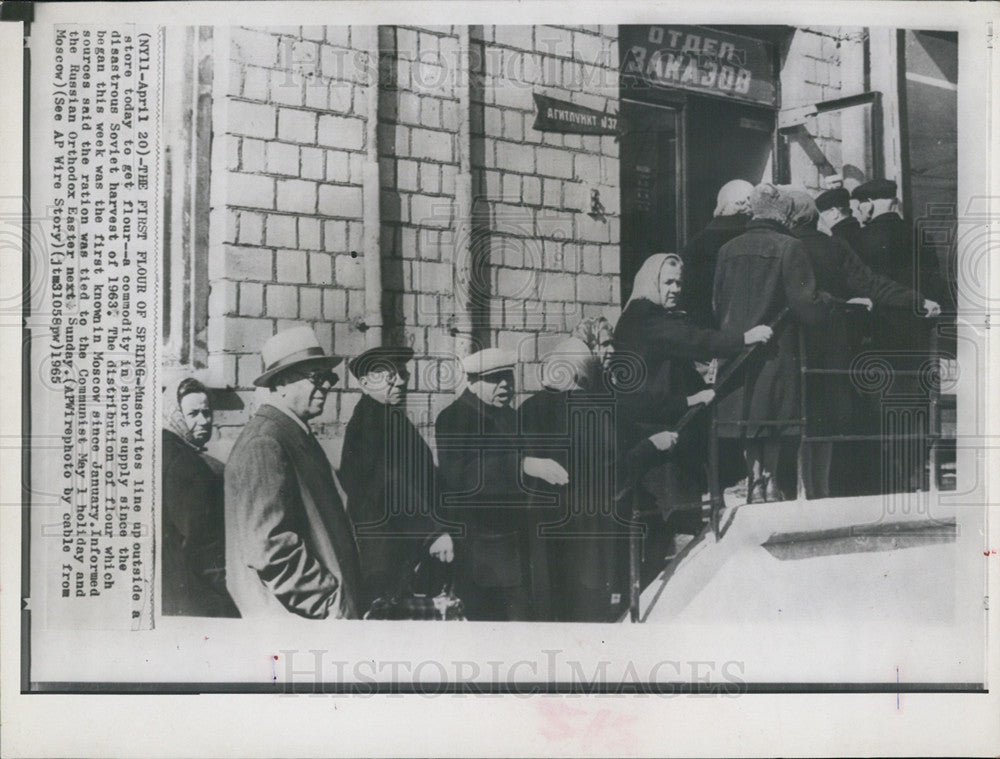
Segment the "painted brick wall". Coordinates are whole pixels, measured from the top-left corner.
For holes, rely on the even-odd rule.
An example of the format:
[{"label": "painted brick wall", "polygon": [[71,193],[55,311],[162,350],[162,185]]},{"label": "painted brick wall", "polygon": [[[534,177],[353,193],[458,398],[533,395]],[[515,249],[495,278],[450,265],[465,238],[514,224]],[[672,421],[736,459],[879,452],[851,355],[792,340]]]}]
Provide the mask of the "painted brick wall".
[{"label": "painted brick wall", "polygon": [[[237,389],[243,408],[216,414],[221,431],[216,450],[224,455],[262,396],[252,390],[252,379],[261,371],[260,346],[274,331],[303,322],[312,325],[326,349],[347,356],[364,348],[363,336],[351,323],[363,313],[362,206],[361,174],[363,169],[366,110],[365,89],[367,77],[360,30],[343,27],[298,27],[255,29],[233,27],[228,38],[228,81],[216,81],[217,114],[224,114],[223,123],[215,123],[213,150],[225,156],[225,177],[213,176],[215,198],[225,212],[224,245],[210,252],[209,363],[214,377]],[[329,440],[340,433],[357,398],[357,393],[332,393],[316,428],[320,439]]]},{"label": "painted brick wall", "polygon": [[[525,393],[540,389],[539,360],[585,316],[604,314],[615,320],[619,295],[619,149],[614,137],[544,133],[532,129],[535,113],[533,91],[603,111],[618,112],[617,29],[613,27],[486,26],[472,28],[479,62],[475,69],[472,113],[473,153],[478,165],[475,188],[488,210],[489,277],[494,297],[490,305],[489,334],[494,345],[519,351],[523,371],[518,386]],[[591,191],[597,190],[605,216],[591,217]]]},{"label": "painted brick wall", "polygon": [[[355,327],[364,312],[362,173],[365,159],[367,63],[363,56],[364,32],[343,27],[293,27],[278,29],[232,28],[228,44],[228,81],[216,83],[223,123],[216,123],[213,148],[225,157],[225,175],[212,190],[225,225],[223,243],[210,252],[211,298],[208,342],[212,375],[236,389],[242,407],[217,413],[221,434],[213,448],[223,458],[262,396],[250,384],[260,370],[259,345],[277,330],[293,324],[311,323],[326,348],[349,358],[365,348],[364,334]],[[523,360],[522,395],[539,388],[539,359],[585,315],[617,315],[619,218],[618,145],[612,137],[545,134],[533,130],[533,90],[611,113],[618,111],[617,44],[615,27],[510,27],[473,27],[472,165],[480,233],[487,242],[488,322],[482,331],[486,343],[517,350]],[[457,376],[451,329],[456,306],[452,270],[456,245],[455,188],[459,165],[459,76],[458,27],[386,27],[380,30],[380,60],[379,129],[384,337],[387,342],[412,344],[418,358],[413,377],[410,410],[427,433],[437,413],[453,398]],[[330,395],[325,413],[313,426],[336,463],[343,429],[360,394],[343,368],[340,389]],[[591,215],[591,193],[596,189],[604,215]]]},{"label": "painted brick wall", "polygon": [[[785,109],[834,99],[863,92],[862,69],[848,64],[861,58],[864,30],[859,27],[803,27],[795,30],[783,62],[781,73],[781,106]],[[859,113],[832,112],[820,115],[810,122],[810,130],[817,145],[836,170],[840,170],[845,162],[856,163],[856,145],[844,145],[846,134],[851,141],[864,138]],[[816,191],[824,189],[821,172],[800,144],[794,142],[789,149],[789,166],[792,182]]]},{"label": "painted brick wall", "polygon": [[384,342],[411,345],[415,352],[408,410],[418,424],[426,429],[433,424],[432,396],[444,393],[450,398],[454,389],[453,339],[449,331],[449,319],[454,310],[452,262],[456,183],[459,167],[459,63],[461,55],[457,27],[382,27],[379,42],[383,52],[379,134],[381,188],[383,308],[385,319]]}]

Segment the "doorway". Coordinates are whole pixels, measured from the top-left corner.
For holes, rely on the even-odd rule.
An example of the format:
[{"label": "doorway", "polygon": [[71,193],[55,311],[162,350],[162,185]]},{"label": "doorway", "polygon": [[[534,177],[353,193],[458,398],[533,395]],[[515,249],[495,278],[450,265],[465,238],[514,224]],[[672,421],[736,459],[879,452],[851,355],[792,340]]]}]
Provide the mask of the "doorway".
[{"label": "doorway", "polygon": [[624,126],[620,147],[622,225],[621,230],[621,285],[623,304],[630,296],[635,275],[646,258],[655,253],[676,251],[683,237],[681,208],[683,203],[682,162],[682,108],[648,104],[622,99],[620,109],[620,117]]},{"label": "doorway", "polygon": [[[643,102],[622,98],[620,111],[623,128],[620,153],[622,222],[621,229],[621,291],[624,304],[631,293],[634,277],[644,260],[656,252],[679,252],[691,235],[704,228],[712,218],[719,187],[733,179],[745,179],[753,184],[772,179],[775,115],[773,110],[710,97],[677,94],[676,102],[668,105]],[[655,93],[663,99],[666,93]]]},{"label": "doorway", "polygon": [[755,185],[761,182],[766,175],[770,182],[774,137],[775,118],[773,110],[707,97],[691,97],[688,102],[687,113],[689,139],[686,152],[688,165],[688,230],[693,234],[704,228],[712,218],[718,191],[726,182],[736,179],[743,179]]}]

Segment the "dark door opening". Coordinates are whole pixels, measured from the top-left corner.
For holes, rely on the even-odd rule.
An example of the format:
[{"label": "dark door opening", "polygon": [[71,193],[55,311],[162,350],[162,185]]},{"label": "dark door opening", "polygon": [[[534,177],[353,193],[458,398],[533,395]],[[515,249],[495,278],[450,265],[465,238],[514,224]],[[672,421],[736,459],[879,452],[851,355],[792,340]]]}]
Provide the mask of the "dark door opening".
[{"label": "dark door opening", "polygon": [[690,97],[687,104],[687,144],[688,188],[687,194],[688,232],[693,234],[704,228],[712,218],[718,191],[723,184],[734,179],[743,179],[755,185],[766,178],[770,181],[769,165],[771,161],[775,120],[772,110],[706,97]]},{"label": "dark door opening", "polygon": [[621,230],[621,285],[623,304],[631,293],[635,275],[646,258],[655,253],[676,251],[682,239],[681,126],[681,108],[645,104],[623,99],[620,112],[624,127],[620,148],[622,225]]}]

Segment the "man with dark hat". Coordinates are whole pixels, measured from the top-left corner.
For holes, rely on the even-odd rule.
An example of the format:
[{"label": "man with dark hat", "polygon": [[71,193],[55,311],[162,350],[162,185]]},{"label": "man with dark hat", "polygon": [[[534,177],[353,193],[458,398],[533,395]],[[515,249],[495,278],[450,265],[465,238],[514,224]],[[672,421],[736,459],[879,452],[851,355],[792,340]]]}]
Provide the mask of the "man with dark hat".
[{"label": "man with dark hat", "polygon": [[[886,179],[874,179],[858,186],[851,195],[859,202],[859,211],[864,225],[859,237],[858,256],[875,273],[889,278],[906,288],[925,294],[928,298],[909,308],[877,308],[873,311],[872,350],[883,353],[895,371],[917,371],[927,361],[931,324],[919,317],[940,315],[940,306],[935,301],[939,288],[937,260],[933,252],[917,253],[910,227],[900,214],[896,182]],[[881,490],[890,492],[901,489],[912,490],[919,487],[923,479],[922,462],[918,470],[902,471],[905,463],[897,454],[890,454],[893,466],[888,472],[893,482],[881,482]],[[898,395],[920,396],[926,394],[916,376],[897,374],[889,392]],[[866,422],[871,432],[880,429],[881,400],[870,396]]]},{"label": "man with dark hat", "polygon": [[346,493],[348,510],[354,524],[360,555],[362,575],[362,608],[367,609],[377,599],[389,600],[402,589],[405,575],[427,556],[449,564],[454,556],[451,536],[434,525],[433,516],[438,476],[431,450],[405,411],[409,373],[407,365],[414,355],[411,348],[375,347],[349,361],[349,370],[359,382],[363,395],[355,407],[345,433],[338,475]]},{"label": "man with dark hat", "polygon": [[852,197],[858,201],[861,220],[864,225],[856,251],[864,263],[876,273],[893,279],[903,286],[926,294],[933,299],[940,296],[940,286],[937,260],[933,252],[925,249],[916,251],[910,225],[902,218],[899,203],[896,197],[897,185],[893,180],[875,179],[860,185],[853,191]]},{"label": "man with dark hat", "polygon": [[289,613],[312,619],[357,617],[361,575],[353,527],[344,505],[340,485],[323,450],[308,423],[323,413],[327,395],[339,378],[331,369],[342,359],[326,354],[310,326],[286,329],[267,340],[262,349],[264,371],[253,383],[270,390],[268,398],[241,432],[225,467],[225,511],[227,587],[244,618]]},{"label": "man with dark hat", "polygon": [[[464,601],[469,620],[530,620],[545,613],[532,609],[533,584],[532,541],[528,511],[533,502],[532,495],[521,486],[522,473],[551,484],[564,485],[570,480],[565,469],[552,459],[522,456],[517,413],[513,408],[515,354],[492,347],[472,354],[461,362],[467,378],[467,387],[438,417],[435,424],[437,448],[442,479],[442,513],[461,525],[464,532],[461,575],[463,584],[458,594]],[[538,584],[546,580],[536,574]]]},{"label": "man with dark hat", "polygon": [[846,188],[840,187],[822,192],[814,201],[821,220],[830,231],[833,236],[842,239],[849,244],[852,249],[857,251],[860,241],[861,224],[853,214],[850,204],[850,194]]}]

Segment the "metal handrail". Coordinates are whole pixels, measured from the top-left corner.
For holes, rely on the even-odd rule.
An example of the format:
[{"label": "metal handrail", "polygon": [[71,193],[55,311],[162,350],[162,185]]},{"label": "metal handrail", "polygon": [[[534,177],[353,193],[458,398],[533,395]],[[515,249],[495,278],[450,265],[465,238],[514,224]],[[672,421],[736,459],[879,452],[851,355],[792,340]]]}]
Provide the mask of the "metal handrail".
[{"label": "metal handrail", "polygon": [[[797,467],[799,492],[804,494],[803,449],[806,442],[862,440],[883,440],[884,435],[843,435],[813,436],[807,434],[806,377],[810,374],[851,374],[851,369],[809,369],[804,330],[799,326],[800,369],[802,384],[800,395],[800,418],[773,420],[720,422],[717,417],[717,406],[700,404],[687,410],[675,428],[679,434],[704,408],[710,408],[709,452],[710,523],[717,540],[721,531],[720,521],[724,506],[719,477],[718,427],[772,426],[799,425],[801,429]],[[932,493],[937,492],[937,442],[941,439],[940,398],[940,385],[936,382],[931,392],[929,428],[928,433],[908,433],[894,437],[921,438],[929,441],[928,460],[930,467],[930,488]],[[635,531],[629,539],[630,561],[630,617],[633,622],[640,621],[639,598],[640,594],[641,550],[640,536]],[[751,355],[765,344],[759,343],[744,349],[739,356],[728,363],[714,384],[715,389],[723,387],[736,373]],[[630,494],[632,498],[632,521],[636,522],[647,512],[639,509],[635,482],[630,482],[616,497],[616,501]],[[939,358],[938,331],[936,327],[931,329],[931,342],[927,353]],[[770,325],[776,333],[790,313],[787,305]],[[894,373],[903,376],[920,375],[919,371],[902,370]]]},{"label": "metal handrail", "polygon": [[[712,408],[713,420],[710,429],[709,451],[710,459],[710,492],[717,490],[718,456],[715,419],[715,404],[699,404],[688,409],[678,422],[675,429],[678,435],[706,408]],[[630,617],[633,622],[639,621],[639,608],[641,561],[641,537],[636,530],[629,537]],[[749,357],[767,343],[756,343],[744,348],[738,356],[728,363],[713,384],[714,390],[723,387],[743,365]],[[621,501],[626,496],[632,496],[631,519],[633,523],[638,522],[644,514],[651,513],[640,510],[636,489],[637,482],[630,480],[616,496],[616,501]],[[789,315],[789,309],[786,305],[770,325],[773,331],[777,331]],[[712,508],[712,518],[713,528],[718,536],[716,505],[713,497]]]}]

